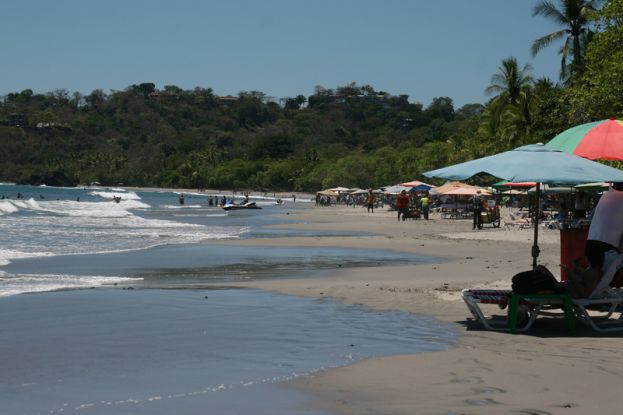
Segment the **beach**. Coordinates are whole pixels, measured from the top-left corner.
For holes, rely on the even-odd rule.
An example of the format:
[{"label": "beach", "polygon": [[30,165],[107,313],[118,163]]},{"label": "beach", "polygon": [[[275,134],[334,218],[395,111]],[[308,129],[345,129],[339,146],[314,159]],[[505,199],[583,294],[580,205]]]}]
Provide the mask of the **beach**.
[{"label": "beach", "polygon": [[[512,276],[531,267],[532,229],[494,228],[472,231],[471,220],[440,219],[396,221],[396,213],[380,207],[370,214],[363,207],[317,207],[305,199],[278,204],[254,194],[264,210],[228,213],[206,204],[206,194],[188,192],[186,206],[176,205],[178,190],[13,188],[6,186],[6,192],[41,193],[43,198],[4,201],[0,308],[4,317],[0,330],[5,339],[0,346],[0,400],[10,413],[164,414],[169,413],[243,413],[319,415],[362,414],[583,414],[598,408],[604,413],[618,413],[615,390],[623,372],[619,359],[619,335],[599,335],[579,323],[576,337],[567,335],[562,319],[539,318],[529,333],[515,334],[485,331],[471,316],[460,296],[462,288],[509,288]],[[559,275],[560,250],[559,231],[539,229],[540,263]],[[504,321],[507,311],[491,306],[486,309]],[[123,194],[120,204],[110,201],[113,194]]]},{"label": "beach", "polygon": [[[338,270],[322,278],[256,281],[241,284],[298,296],[329,297],[346,303],[361,304],[381,310],[400,310],[431,315],[442,321],[451,323],[460,336],[455,347],[446,351],[379,358],[316,374],[290,382],[288,386],[314,395],[313,407],[337,414],[488,414],[511,413],[534,414],[585,414],[598,408],[603,413],[618,413],[617,391],[623,372],[623,365],[620,359],[620,335],[597,334],[581,324],[575,337],[566,333],[562,319],[538,319],[531,331],[518,335],[487,331],[473,321],[460,296],[461,289],[474,287],[509,288],[512,275],[531,268],[532,229],[509,229],[472,231],[470,220],[443,220],[434,215],[430,221],[396,222],[395,213],[380,209],[369,215],[362,208],[328,207],[307,210],[295,213],[303,224],[288,225],[305,228],[366,232],[374,236],[321,238],[323,237],[271,239],[271,244],[306,246],[345,246],[394,250],[443,257],[444,261],[433,264]],[[559,231],[540,229],[539,242],[542,251],[538,261],[558,275],[560,256]],[[235,241],[244,244],[263,244],[261,240]],[[507,310],[498,310],[497,314],[504,316]]]}]

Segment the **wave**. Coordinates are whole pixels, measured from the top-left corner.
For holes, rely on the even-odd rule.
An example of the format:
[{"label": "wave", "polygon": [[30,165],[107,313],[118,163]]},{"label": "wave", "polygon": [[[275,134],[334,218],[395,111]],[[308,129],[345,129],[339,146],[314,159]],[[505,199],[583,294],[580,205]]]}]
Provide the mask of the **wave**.
[{"label": "wave", "polygon": [[39,274],[10,276],[5,273],[0,273],[0,297],[3,297],[25,293],[44,292],[71,289],[89,288],[99,286],[110,286],[120,284],[129,284],[144,280],[141,278],[117,277],[97,276],[84,276],[57,274]]},{"label": "wave", "polygon": [[123,217],[133,215],[129,210],[136,209],[147,209],[152,206],[137,200],[127,200],[119,203],[109,202],[81,202],[69,200],[45,201],[38,202],[31,198],[30,200],[10,201],[0,203],[0,212],[7,213],[14,213],[20,210],[50,213],[59,216],[94,217]]},{"label": "wave", "polygon": [[31,258],[45,256],[51,256],[55,255],[54,253],[41,251],[39,252],[34,252],[28,253],[14,250],[0,249],[0,266],[8,265],[13,259]]},{"label": "wave", "polygon": [[134,200],[141,200],[141,197],[134,192],[128,192],[123,189],[117,189],[120,191],[93,191],[88,194],[110,200],[113,200],[114,197],[121,197],[121,201]]},{"label": "wave", "polygon": [[18,211],[19,209],[16,205],[9,200],[2,200],[4,201],[0,201],[0,215],[14,213]]}]

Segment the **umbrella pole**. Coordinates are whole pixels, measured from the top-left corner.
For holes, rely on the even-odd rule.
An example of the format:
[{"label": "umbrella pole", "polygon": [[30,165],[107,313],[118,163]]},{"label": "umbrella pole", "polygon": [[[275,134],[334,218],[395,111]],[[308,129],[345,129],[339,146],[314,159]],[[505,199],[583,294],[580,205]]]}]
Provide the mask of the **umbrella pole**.
[{"label": "umbrella pole", "polygon": [[540,250],[538,244],[538,223],[540,203],[540,184],[541,183],[537,182],[536,187],[535,206],[533,210],[534,238],[534,243],[532,247],[532,251],[533,263],[532,262],[533,270],[537,265],[537,257],[539,256]]}]

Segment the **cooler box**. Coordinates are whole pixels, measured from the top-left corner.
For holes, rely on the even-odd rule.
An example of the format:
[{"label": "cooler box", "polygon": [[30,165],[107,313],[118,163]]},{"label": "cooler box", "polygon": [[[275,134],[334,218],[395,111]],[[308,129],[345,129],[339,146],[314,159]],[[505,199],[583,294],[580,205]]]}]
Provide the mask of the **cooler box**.
[{"label": "cooler box", "polygon": [[[588,233],[588,229],[561,229],[560,231],[561,263],[570,269],[573,269],[573,260],[585,256],[585,249]],[[567,278],[565,269],[561,266],[561,279],[566,282]]]}]

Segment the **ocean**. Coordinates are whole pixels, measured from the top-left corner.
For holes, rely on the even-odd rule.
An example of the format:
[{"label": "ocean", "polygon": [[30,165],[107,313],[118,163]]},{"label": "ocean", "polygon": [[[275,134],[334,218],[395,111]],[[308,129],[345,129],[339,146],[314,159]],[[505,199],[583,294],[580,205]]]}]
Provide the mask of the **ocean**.
[{"label": "ocean", "polygon": [[[456,340],[453,327],[426,317],[397,312],[374,312],[362,306],[348,306],[327,300],[293,297],[249,289],[228,289],[227,282],[267,278],[313,278],[336,268],[417,263],[434,259],[393,252],[337,248],[305,248],[269,246],[270,236],[345,236],[345,232],[305,231],[266,227],[297,220],[275,215],[314,207],[310,200],[283,198],[278,205],[276,195],[251,197],[263,209],[231,211],[208,205],[208,194],[184,192],[184,205],[179,204],[179,191],[130,191],[119,188],[60,188],[0,185],[0,321],[0,404],[6,414],[80,413],[89,414],[249,413],[322,415],[306,407],[307,397],[279,385],[288,380],[372,357],[446,349]],[[259,248],[218,243],[245,238],[266,238],[267,244]]]}]

